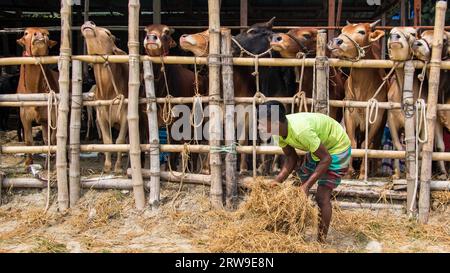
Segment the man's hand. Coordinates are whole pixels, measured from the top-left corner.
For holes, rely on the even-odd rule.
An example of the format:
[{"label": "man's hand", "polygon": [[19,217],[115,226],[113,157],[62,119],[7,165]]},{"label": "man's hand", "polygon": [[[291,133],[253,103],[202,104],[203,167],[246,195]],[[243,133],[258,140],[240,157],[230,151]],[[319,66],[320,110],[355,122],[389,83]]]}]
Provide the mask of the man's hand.
[{"label": "man's hand", "polygon": [[301,187],[300,187],[303,192],[304,192],[306,196],[309,196],[309,189],[310,189],[306,184],[302,184]]}]

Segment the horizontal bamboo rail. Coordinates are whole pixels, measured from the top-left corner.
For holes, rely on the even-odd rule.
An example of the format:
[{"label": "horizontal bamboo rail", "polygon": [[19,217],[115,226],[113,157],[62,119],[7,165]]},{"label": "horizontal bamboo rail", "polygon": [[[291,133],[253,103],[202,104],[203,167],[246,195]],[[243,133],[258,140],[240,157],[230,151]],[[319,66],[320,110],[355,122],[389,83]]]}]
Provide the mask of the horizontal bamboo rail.
[{"label": "horizontal bamboo rail", "polygon": [[[0,96],[0,107],[14,107],[37,106],[46,106],[47,104],[48,94],[4,94]],[[366,101],[356,101],[346,100],[342,101],[338,100],[330,100],[329,103],[331,107],[338,107],[365,108],[370,104]],[[119,100],[95,100],[85,92],[83,95],[83,106],[108,106],[112,104],[119,104]],[[186,104],[193,103],[194,99],[193,97],[173,97],[169,99],[171,104]],[[401,103],[389,102],[379,102],[379,108],[391,110],[394,109],[401,109]],[[266,100],[276,100],[285,104],[293,103],[293,97],[266,97]],[[235,97],[235,102],[242,104],[244,103],[251,104],[255,98],[252,97]],[[450,104],[437,104],[437,111],[450,111]],[[138,103],[144,104],[153,102],[155,100],[144,98],[140,98]],[[159,104],[165,103],[168,99],[166,98],[156,98],[156,102]],[[209,103],[209,97],[205,96],[201,98],[203,103]],[[312,104],[313,100],[311,98],[307,98],[307,104]],[[257,99],[257,104],[263,103],[264,101],[260,99]],[[129,99],[124,99],[123,103],[127,104]]]},{"label": "horizontal bamboo rail", "polygon": [[[129,144],[85,144],[80,146],[80,152],[129,152]],[[0,154],[13,154],[24,153],[28,154],[41,153],[47,153],[48,149],[48,146],[0,146]],[[381,159],[385,158],[398,159],[404,159],[406,155],[405,151],[383,150],[368,150],[368,157]],[[283,153],[281,148],[277,146],[257,146],[256,149],[257,154],[272,154],[282,155]],[[184,145],[162,144],[160,147],[161,152],[179,153],[184,151]],[[209,153],[210,149],[209,145],[190,145],[188,150],[192,153]],[[450,161],[450,152],[433,152],[432,160],[437,161]],[[236,149],[237,153],[252,154],[253,146],[237,146]],[[364,149],[352,149],[352,156],[360,158],[364,157],[365,151]],[[140,146],[142,151],[149,151],[151,147],[149,144],[141,144]],[[50,153],[56,153],[56,146],[50,146]],[[300,150],[296,150],[298,155],[303,155],[306,153]]]}]

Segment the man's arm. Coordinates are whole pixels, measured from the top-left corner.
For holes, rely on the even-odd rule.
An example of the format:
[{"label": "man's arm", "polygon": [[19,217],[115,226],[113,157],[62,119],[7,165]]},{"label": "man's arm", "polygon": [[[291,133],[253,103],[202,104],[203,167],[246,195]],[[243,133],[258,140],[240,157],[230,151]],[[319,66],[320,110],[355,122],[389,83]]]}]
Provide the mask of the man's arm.
[{"label": "man's arm", "polygon": [[288,145],[282,149],[286,157],[286,159],[280,172],[275,179],[276,182],[280,183],[284,181],[290,174],[294,169],[297,163],[298,157],[296,152],[294,148]]},{"label": "man's arm", "polygon": [[302,186],[304,189],[307,194],[309,190],[315,183],[316,183],[320,176],[324,174],[328,169],[332,161],[331,155],[329,153],[327,148],[321,143],[318,148],[314,153],[320,160],[320,161],[315,170],[311,175],[308,180],[304,182]]}]

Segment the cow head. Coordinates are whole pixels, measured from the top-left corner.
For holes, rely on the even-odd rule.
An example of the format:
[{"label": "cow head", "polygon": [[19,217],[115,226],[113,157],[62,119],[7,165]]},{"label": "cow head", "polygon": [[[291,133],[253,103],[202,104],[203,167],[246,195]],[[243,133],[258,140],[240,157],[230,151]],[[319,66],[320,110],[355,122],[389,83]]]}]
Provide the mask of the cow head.
[{"label": "cow head", "polygon": [[208,55],[209,49],[209,32],[210,31],[206,30],[205,31],[193,34],[184,34],[180,37],[179,42],[180,46],[183,50],[192,52],[195,56],[199,57],[203,57]]},{"label": "cow head", "polygon": [[349,59],[353,60],[357,59],[362,56],[359,50],[365,50],[373,43],[377,41],[384,36],[384,31],[380,30],[374,30],[374,27],[379,23],[378,19],[375,23],[364,23],[352,24],[348,22],[346,26],[342,30],[340,35],[329,42],[328,46],[331,51],[332,56],[343,59]]},{"label": "cow head", "polygon": [[49,33],[48,29],[31,27],[25,29],[23,37],[17,40],[17,43],[24,48],[24,56],[46,56],[49,52],[49,48],[51,48],[57,44],[57,42],[49,39]]},{"label": "cow head", "polygon": [[[241,33],[233,38],[246,50],[254,54],[260,54],[264,52],[270,48],[270,38],[273,34],[272,29],[275,16],[267,22],[254,24],[246,31]],[[234,43],[232,45],[234,54],[237,55],[242,52],[239,46]]]},{"label": "cow head", "polygon": [[317,29],[296,28],[298,29],[292,29],[286,33],[277,33],[273,34],[271,39],[270,46],[276,51],[280,52],[281,56],[285,58],[292,58],[296,57],[297,53],[301,52],[307,54],[315,51],[317,36]]},{"label": "cow head", "polygon": [[[431,57],[431,53],[432,43],[434,32],[433,30],[426,30],[420,35],[420,39],[416,40],[412,45],[412,49],[417,59],[424,61],[430,61]],[[443,43],[443,48],[442,57],[443,59],[447,58],[450,54],[450,44],[448,41],[450,37],[450,32],[444,32]]]},{"label": "cow head", "polygon": [[171,34],[173,34],[174,30],[170,28],[166,25],[157,24],[153,24],[148,26],[145,28],[146,36],[144,40],[143,45],[146,51],[149,56],[165,56],[169,54],[170,49],[177,46],[176,42],[172,39]]},{"label": "cow head", "polygon": [[111,33],[108,29],[96,26],[94,22],[88,21],[81,26],[81,30],[82,34],[85,39],[87,47],[88,54],[93,55],[126,55],[126,53],[120,49],[115,45],[116,38]]},{"label": "cow head", "polygon": [[412,27],[394,27],[389,34],[388,43],[387,41],[389,55],[390,59],[394,61],[405,61],[413,58],[412,46],[416,39],[417,33],[416,29]]}]

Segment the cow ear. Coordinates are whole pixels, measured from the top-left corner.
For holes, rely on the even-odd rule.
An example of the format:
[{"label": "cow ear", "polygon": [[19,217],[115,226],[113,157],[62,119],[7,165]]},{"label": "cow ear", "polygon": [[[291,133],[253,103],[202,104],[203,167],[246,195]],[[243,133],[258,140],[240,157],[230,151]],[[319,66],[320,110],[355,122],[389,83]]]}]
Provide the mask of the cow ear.
[{"label": "cow ear", "polygon": [[170,35],[172,35],[175,31],[175,29],[171,28],[170,29]]},{"label": "cow ear", "polygon": [[53,40],[48,40],[48,47],[51,48],[55,46],[55,44],[56,46],[58,42]]},{"label": "cow ear", "polygon": [[375,31],[370,33],[369,40],[370,42],[374,42],[378,40],[384,36],[385,34],[385,32],[381,30],[375,30]]},{"label": "cow ear", "polygon": [[127,53],[117,47],[115,47],[114,45],[113,50],[114,55],[127,55]]},{"label": "cow ear", "polygon": [[23,37],[21,38],[17,40],[16,39],[17,44],[23,47],[25,47],[25,38]]}]

